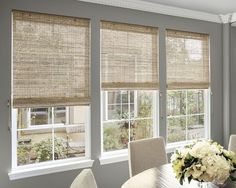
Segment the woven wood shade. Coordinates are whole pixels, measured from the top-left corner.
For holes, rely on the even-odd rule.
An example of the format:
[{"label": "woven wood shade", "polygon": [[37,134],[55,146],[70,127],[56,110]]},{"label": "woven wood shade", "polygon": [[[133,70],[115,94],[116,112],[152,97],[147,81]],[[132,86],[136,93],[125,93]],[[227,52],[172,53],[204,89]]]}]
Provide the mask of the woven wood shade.
[{"label": "woven wood shade", "polygon": [[209,36],[205,34],[178,31],[174,30],[167,30],[166,46],[167,52],[166,50],[167,56],[167,79],[168,89],[205,89],[209,88],[210,83],[209,74],[210,74],[209,67]]},{"label": "woven wood shade", "polygon": [[126,24],[116,23],[104,21],[101,24],[101,56],[102,88],[103,90],[122,89],[158,89],[158,48],[157,44],[158,32],[157,28]]},{"label": "woven wood shade", "polygon": [[69,17],[17,11],[13,11],[13,107],[63,106],[89,104],[90,102],[90,61],[89,57],[90,41],[89,42],[90,34],[90,24],[89,20]]}]

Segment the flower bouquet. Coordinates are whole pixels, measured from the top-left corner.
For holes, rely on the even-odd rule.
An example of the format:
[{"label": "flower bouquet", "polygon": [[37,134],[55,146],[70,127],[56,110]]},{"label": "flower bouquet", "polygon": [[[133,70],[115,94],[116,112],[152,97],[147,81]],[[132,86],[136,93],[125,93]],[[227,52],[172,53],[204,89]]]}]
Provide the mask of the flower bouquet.
[{"label": "flower bouquet", "polygon": [[178,150],[172,155],[171,160],[173,170],[175,174],[181,185],[182,185],[184,180],[188,179],[189,184],[193,180],[201,182],[212,182],[218,184],[225,184],[226,180],[230,179],[235,182],[236,178],[231,175],[236,171],[236,157],[234,152],[225,150],[222,146],[215,142],[206,140],[203,140],[187,146],[183,150]]}]

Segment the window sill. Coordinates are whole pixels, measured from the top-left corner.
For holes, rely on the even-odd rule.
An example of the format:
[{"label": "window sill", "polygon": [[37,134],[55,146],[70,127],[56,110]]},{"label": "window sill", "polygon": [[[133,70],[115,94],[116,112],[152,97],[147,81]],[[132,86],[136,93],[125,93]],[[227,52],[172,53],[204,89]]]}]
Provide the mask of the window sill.
[{"label": "window sill", "polygon": [[82,161],[64,162],[66,163],[54,164],[45,166],[29,168],[24,169],[20,169],[12,170],[12,171],[8,173],[9,177],[10,180],[14,180],[21,179],[25,178],[30,177],[48,174],[59,172],[66,171],[83,168],[92,167],[94,161],[92,160],[82,160]]},{"label": "window sill", "polygon": [[[114,154],[104,154],[104,156],[100,157],[100,159],[99,160],[101,165],[111,164],[114,163],[126,161],[128,160],[128,153],[127,149],[123,151],[117,152],[110,152]],[[190,141],[186,142],[179,142],[171,144],[169,144],[166,146],[166,150],[167,154],[173,153],[176,149],[181,148],[182,148],[186,145],[193,143],[193,141]]]},{"label": "window sill", "polygon": [[190,140],[188,141],[177,142],[173,143],[167,144],[166,149],[166,151],[169,155],[169,153],[173,153],[176,149],[180,149],[185,147],[186,145],[193,144],[195,140]]}]

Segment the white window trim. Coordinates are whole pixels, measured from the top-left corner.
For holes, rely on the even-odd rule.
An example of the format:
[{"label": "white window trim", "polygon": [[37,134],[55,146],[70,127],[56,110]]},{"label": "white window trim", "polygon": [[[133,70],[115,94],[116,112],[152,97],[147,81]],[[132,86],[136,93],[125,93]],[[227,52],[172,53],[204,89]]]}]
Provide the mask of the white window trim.
[{"label": "white window trim", "polygon": [[[120,150],[111,152],[107,152],[99,158],[100,164],[103,165],[115,163],[121,162],[128,161],[128,149],[122,149],[124,150]],[[189,141],[178,142],[171,144],[167,144],[166,147],[166,153],[169,154],[173,153],[176,149],[183,148],[185,146],[194,142],[194,140]]]},{"label": "white window trim", "polygon": [[[87,106],[87,116],[85,119],[85,156],[83,157],[77,157],[65,159],[55,160],[38,163],[30,164],[19,166],[17,164],[17,109],[12,108],[11,112],[12,126],[12,138],[11,136],[12,142],[12,168],[10,172],[8,173],[10,180],[14,180],[41,175],[59,172],[83,168],[92,167],[94,160],[91,160],[91,136],[90,132],[91,128],[91,124],[90,120],[91,114],[90,106]],[[26,130],[35,130],[44,129],[44,127],[38,126],[33,126],[30,128],[26,128]],[[56,124],[54,125],[50,125],[51,128],[51,126],[55,126],[54,128],[66,127],[62,124]],[[68,127],[72,127],[77,126],[79,125],[66,125],[67,128]],[[45,129],[49,128],[48,125],[44,125],[46,126]]]},{"label": "white window trim", "polygon": [[66,171],[78,169],[83,168],[89,168],[93,166],[93,164],[94,160],[87,159],[87,160],[76,161],[72,160],[74,161],[61,162],[56,164],[52,164],[52,162],[48,162],[48,164],[47,165],[43,165],[38,167],[28,168],[13,170],[12,171],[8,173],[10,180],[15,180],[24,178],[31,177],[48,174]]}]

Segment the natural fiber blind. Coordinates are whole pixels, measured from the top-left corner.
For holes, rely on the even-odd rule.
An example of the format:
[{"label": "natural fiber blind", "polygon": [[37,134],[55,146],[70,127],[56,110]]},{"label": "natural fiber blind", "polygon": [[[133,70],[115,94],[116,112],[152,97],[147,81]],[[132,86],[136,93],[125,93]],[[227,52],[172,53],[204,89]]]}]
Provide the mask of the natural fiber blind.
[{"label": "natural fiber blind", "polygon": [[13,11],[13,107],[20,107],[56,106],[62,105],[64,106],[73,105],[88,104],[90,101],[90,66],[89,53],[90,46],[89,37],[90,33],[89,24],[90,26],[89,20],[76,18],[27,12]]},{"label": "natural fiber blind", "polygon": [[123,89],[158,89],[158,51],[157,42],[158,32],[157,28],[126,24],[116,23],[103,21],[101,24],[101,45],[102,85],[102,90]]},{"label": "natural fiber blind", "polygon": [[205,34],[200,34],[196,33],[186,32],[171,30],[167,30],[166,48],[167,58],[167,79],[168,89],[205,89],[209,88],[210,81],[209,78],[209,36]]}]

